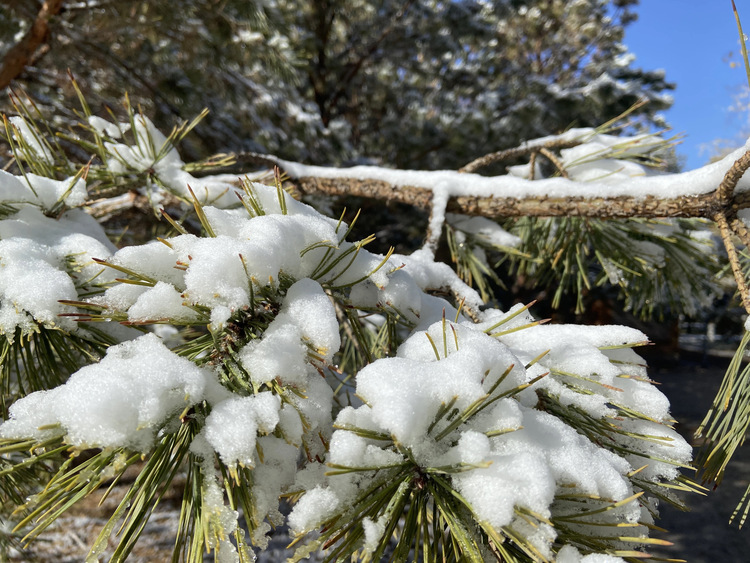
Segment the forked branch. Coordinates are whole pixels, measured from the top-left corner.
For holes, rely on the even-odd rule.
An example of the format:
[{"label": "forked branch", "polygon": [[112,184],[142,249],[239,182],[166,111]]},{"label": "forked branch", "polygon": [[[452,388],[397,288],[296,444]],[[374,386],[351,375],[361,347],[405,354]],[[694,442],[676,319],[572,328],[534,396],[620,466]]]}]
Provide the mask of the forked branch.
[{"label": "forked branch", "polygon": [[[446,207],[447,212],[486,217],[492,219],[507,217],[563,217],[567,216],[606,218],[713,218],[717,210],[726,208],[725,216],[733,216],[738,209],[750,207],[750,192],[733,193],[730,204],[722,207],[714,191],[696,195],[682,195],[671,197],[660,197],[656,195],[634,196],[580,196],[552,197],[541,195],[529,195],[522,197],[515,195],[504,197],[497,192],[491,196],[469,195],[456,195],[449,198]],[[240,164],[258,164],[271,167],[278,166],[287,176],[288,180],[302,193],[335,196],[354,196],[407,204],[429,211],[432,207],[434,193],[432,189],[417,185],[395,184],[389,181],[365,177],[355,170],[348,177],[346,169],[338,170],[336,175],[314,175],[314,166],[303,170],[303,174],[296,175],[290,173],[296,164],[287,162],[274,156],[251,153],[241,153],[236,156]]]},{"label": "forked branch", "polygon": [[724,177],[716,192],[716,196],[719,202],[723,206],[728,205],[731,201],[737,184],[747,170],[750,166],[750,150],[739,158],[727,172]]},{"label": "forked branch", "polygon": [[580,139],[561,138],[541,143],[532,141],[517,147],[488,154],[476,159],[459,169],[459,172],[466,173],[473,173],[482,168],[498,162],[507,162],[519,158],[534,155],[544,149],[548,151],[570,148],[580,145],[583,141]]}]

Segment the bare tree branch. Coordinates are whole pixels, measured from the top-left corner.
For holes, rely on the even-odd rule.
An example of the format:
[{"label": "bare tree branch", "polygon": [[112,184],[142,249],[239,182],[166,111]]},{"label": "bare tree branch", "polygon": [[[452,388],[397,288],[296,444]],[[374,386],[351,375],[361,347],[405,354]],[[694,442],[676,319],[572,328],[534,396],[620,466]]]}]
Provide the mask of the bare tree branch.
[{"label": "bare tree branch", "polygon": [[[577,216],[582,217],[619,218],[712,217],[715,209],[714,194],[710,193],[697,196],[683,196],[676,198],[661,198],[654,196],[639,198],[625,196],[611,197],[580,197],[560,198],[544,197],[508,198],[469,196],[452,197],[448,202],[446,212],[483,216],[489,218],[530,216],[549,217]],[[372,179],[303,177],[290,180],[303,193],[337,196],[350,195],[409,204],[422,209],[431,209],[433,191],[427,188],[412,186],[395,186],[385,181]],[[750,194],[743,193],[735,195],[734,204],[741,208],[750,206]]]},{"label": "bare tree branch", "polygon": [[529,180],[535,180],[535,173],[536,161],[538,153],[539,152],[532,152],[530,156],[529,157]]},{"label": "bare tree branch", "polygon": [[745,246],[750,250],[750,232],[747,228],[745,224],[742,220],[735,216],[735,217],[728,221],[732,230],[738,237]]},{"label": "bare tree branch", "polygon": [[543,147],[538,150],[539,154],[541,154],[547,158],[555,167],[561,176],[565,178],[569,178],[569,176],[562,161],[549,149],[545,147]]},{"label": "bare tree branch", "polygon": [[22,39],[7,52],[2,61],[0,68],[0,88],[6,88],[16,78],[20,75],[35,55],[39,47],[43,45],[49,35],[49,27],[50,19],[59,13],[65,0],[45,0],[42,5],[32,25]]},{"label": "bare tree branch", "polygon": [[520,146],[488,154],[476,159],[459,169],[459,172],[471,173],[497,162],[507,161],[537,153],[543,148],[550,150],[557,150],[574,147],[579,145],[584,141],[581,139],[560,138],[549,141],[543,143],[533,142],[526,143]]}]

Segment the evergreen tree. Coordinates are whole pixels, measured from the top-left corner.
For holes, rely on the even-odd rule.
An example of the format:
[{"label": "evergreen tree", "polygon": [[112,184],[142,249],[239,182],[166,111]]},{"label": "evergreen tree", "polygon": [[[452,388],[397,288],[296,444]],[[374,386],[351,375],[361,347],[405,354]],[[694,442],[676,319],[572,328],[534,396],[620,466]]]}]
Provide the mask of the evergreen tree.
[{"label": "evergreen tree", "polygon": [[[492,148],[508,148],[528,139],[561,132],[571,126],[598,126],[645,98],[652,102],[639,109],[646,124],[662,125],[656,113],[671,104],[663,74],[634,68],[633,58],[622,43],[624,27],[634,18],[632,1],[579,0],[438,2],[431,0],[386,2],[325,0],[264,2],[188,0],[176,10],[171,2],[130,0],[125,2],[57,3],[59,12],[50,19],[45,41],[34,49],[17,81],[34,97],[63,116],[72,96],[66,71],[70,68],[97,107],[128,91],[135,106],[142,106],[165,129],[178,117],[187,120],[207,107],[211,113],[196,131],[203,143],[200,153],[247,149],[320,164],[341,163],[369,157],[402,168],[456,168]],[[3,42],[9,50],[17,39],[18,24],[27,31],[40,16],[39,3],[13,2],[4,6]]]}]

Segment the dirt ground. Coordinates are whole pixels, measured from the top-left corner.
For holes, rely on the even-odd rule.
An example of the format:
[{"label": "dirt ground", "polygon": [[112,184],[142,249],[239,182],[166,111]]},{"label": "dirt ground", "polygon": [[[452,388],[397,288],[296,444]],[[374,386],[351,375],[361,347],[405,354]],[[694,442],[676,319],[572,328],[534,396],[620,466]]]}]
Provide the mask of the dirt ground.
[{"label": "dirt ground", "polygon": [[[732,463],[721,486],[704,497],[694,496],[686,499],[693,511],[685,513],[667,506],[662,508],[662,519],[656,523],[670,532],[657,536],[672,542],[673,546],[651,551],[654,555],[668,559],[681,559],[696,563],[750,562],[750,527],[740,530],[727,524],[732,511],[748,485],[750,478],[750,447],[745,447]],[[672,403],[672,414],[679,423],[678,429],[689,439],[704,416],[719,386],[728,359],[705,358],[698,355],[683,354],[679,359],[654,352],[649,359],[651,377],[657,381]],[[96,497],[89,499],[35,543],[29,551],[15,554],[9,562],[81,563],[99,530],[106,520],[106,515],[116,506],[117,496],[113,494],[100,508]],[[179,513],[179,498],[167,497],[153,516],[129,562],[136,563],[157,563],[170,561],[173,540]],[[282,528],[266,550],[257,559],[262,563],[279,563],[291,554],[284,549],[289,539]]]}]

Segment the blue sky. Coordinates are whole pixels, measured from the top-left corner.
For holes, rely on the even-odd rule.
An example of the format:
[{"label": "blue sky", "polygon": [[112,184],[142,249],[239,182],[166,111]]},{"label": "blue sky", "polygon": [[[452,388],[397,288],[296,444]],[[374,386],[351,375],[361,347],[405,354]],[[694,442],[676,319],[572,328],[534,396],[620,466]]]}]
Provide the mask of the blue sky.
[{"label": "blue sky", "polygon": [[[652,70],[661,68],[665,70],[667,80],[676,84],[673,107],[664,114],[675,132],[687,135],[677,152],[687,158],[686,169],[693,169],[705,164],[710,155],[708,151],[701,152],[700,148],[718,138],[729,139],[733,147],[743,143],[741,132],[749,133],[748,115],[729,111],[733,99],[747,82],[740,54],[739,38],[730,0],[642,0],[637,10],[640,19],[626,28],[625,43],[637,58],[633,66]],[[750,0],[735,0],[745,34],[750,34]],[[733,69],[729,61],[737,63]]]}]

